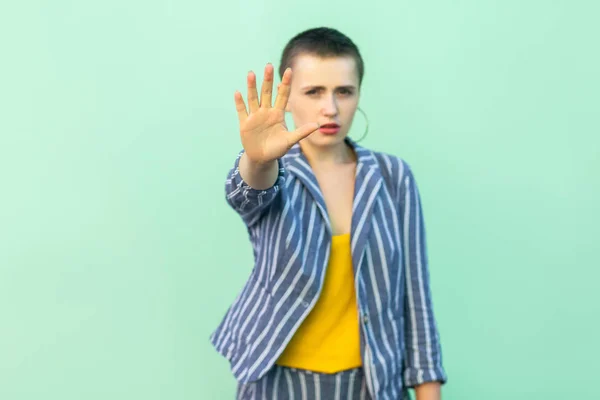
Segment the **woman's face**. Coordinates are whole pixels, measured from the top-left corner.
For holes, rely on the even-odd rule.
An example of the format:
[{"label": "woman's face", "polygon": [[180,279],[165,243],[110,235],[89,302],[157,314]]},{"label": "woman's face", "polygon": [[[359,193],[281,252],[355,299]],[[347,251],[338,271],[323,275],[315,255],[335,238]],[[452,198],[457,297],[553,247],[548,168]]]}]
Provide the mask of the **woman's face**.
[{"label": "woman's face", "polygon": [[[302,140],[316,147],[330,147],[342,143],[350,128],[359,100],[359,80],[354,58],[350,57],[335,57],[323,58],[308,54],[300,54],[294,59],[292,69],[293,73],[292,78],[291,91],[286,110],[291,112],[295,126],[299,127],[307,123],[317,122],[323,127]],[[340,127],[336,133],[334,129],[328,129],[322,126],[327,124],[336,124]]]}]

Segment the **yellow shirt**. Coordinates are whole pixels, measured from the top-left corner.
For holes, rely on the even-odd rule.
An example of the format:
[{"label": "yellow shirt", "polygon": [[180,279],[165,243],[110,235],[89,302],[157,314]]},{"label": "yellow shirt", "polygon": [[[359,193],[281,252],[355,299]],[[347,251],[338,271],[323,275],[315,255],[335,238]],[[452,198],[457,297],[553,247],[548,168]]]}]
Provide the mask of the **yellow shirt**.
[{"label": "yellow shirt", "polygon": [[324,373],[333,373],[361,366],[358,311],[354,283],[350,242],[350,234],[332,236],[332,246],[323,286],[319,299],[310,313],[300,326],[277,361],[278,365]]}]

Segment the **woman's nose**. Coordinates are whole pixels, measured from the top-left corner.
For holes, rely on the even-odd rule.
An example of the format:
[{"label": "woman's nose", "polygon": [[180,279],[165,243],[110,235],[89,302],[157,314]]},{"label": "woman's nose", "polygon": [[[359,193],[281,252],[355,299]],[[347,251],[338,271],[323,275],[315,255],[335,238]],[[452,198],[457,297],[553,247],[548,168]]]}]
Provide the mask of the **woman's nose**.
[{"label": "woman's nose", "polygon": [[338,109],[337,104],[334,97],[332,96],[325,99],[324,98],[324,103],[322,104],[321,113],[325,115],[333,115],[337,114]]}]

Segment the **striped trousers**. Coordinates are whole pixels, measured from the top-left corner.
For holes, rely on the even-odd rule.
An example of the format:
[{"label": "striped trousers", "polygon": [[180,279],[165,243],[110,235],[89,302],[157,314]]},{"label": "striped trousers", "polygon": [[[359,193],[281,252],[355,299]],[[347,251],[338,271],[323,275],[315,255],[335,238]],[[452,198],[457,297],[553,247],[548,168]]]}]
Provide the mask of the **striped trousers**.
[{"label": "striped trousers", "polygon": [[332,374],[326,374],[275,365],[267,374],[257,381],[245,384],[238,383],[237,392],[237,400],[372,400],[367,390],[365,378],[362,368],[357,368]]}]

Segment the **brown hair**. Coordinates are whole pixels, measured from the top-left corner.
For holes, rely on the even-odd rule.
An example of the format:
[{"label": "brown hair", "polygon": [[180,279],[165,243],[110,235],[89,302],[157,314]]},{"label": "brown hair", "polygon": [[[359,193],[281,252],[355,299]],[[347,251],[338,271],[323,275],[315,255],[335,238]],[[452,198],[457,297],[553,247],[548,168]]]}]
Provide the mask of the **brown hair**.
[{"label": "brown hair", "polygon": [[279,66],[279,75],[281,79],[287,67],[291,67],[296,56],[300,54],[310,54],[325,58],[329,57],[352,56],[355,60],[360,86],[364,75],[364,63],[358,48],[350,38],[333,28],[320,27],[310,29],[302,32],[293,37],[287,44],[283,50]]}]

